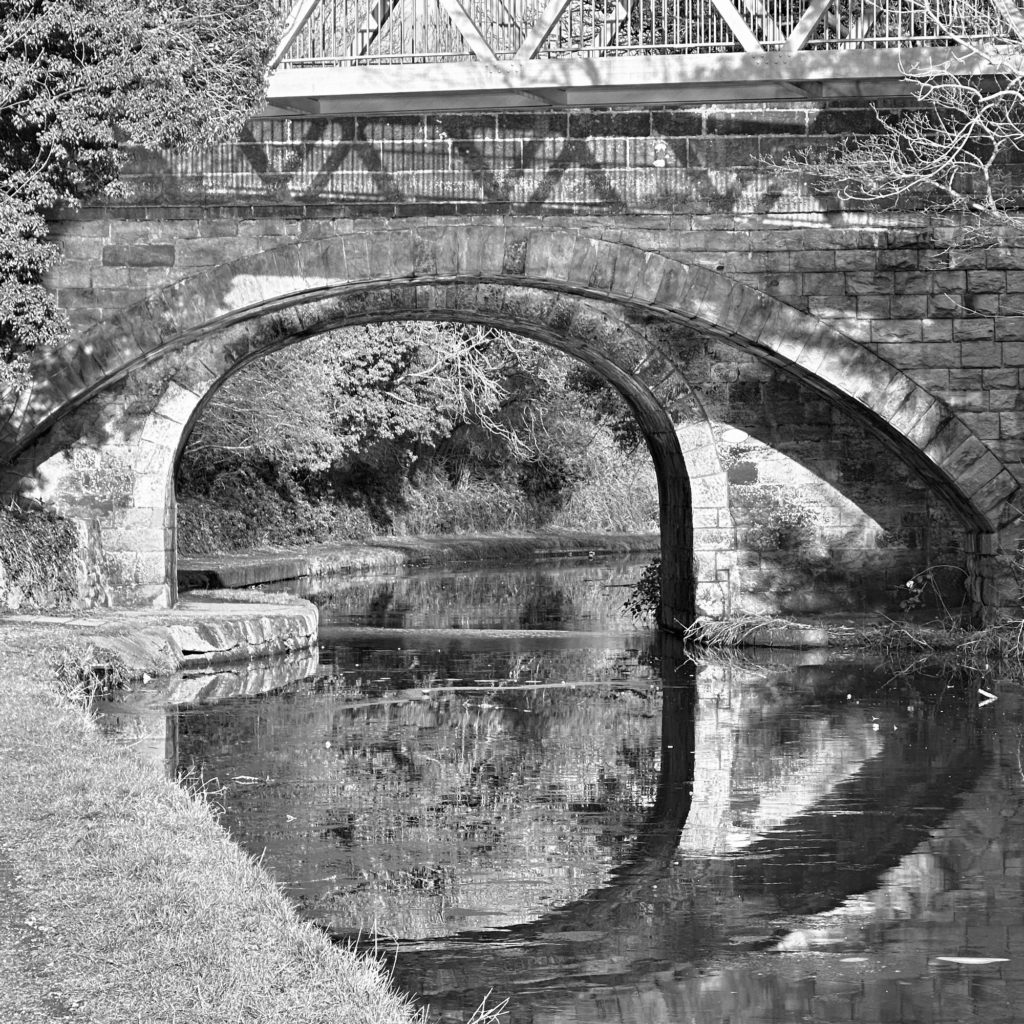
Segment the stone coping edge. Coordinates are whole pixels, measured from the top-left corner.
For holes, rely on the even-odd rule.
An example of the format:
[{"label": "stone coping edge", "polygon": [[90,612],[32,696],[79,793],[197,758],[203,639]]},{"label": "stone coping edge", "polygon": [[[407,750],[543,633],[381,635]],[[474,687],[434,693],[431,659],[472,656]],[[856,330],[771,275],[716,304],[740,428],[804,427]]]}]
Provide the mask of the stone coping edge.
[{"label": "stone coping edge", "polygon": [[788,624],[775,626],[763,626],[753,630],[739,641],[739,646],[787,648],[817,648],[829,646],[827,628],[805,624]]},{"label": "stone coping edge", "polygon": [[10,622],[21,622],[27,630],[59,630],[81,650],[82,669],[91,669],[97,679],[113,676],[132,679],[161,676],[315,648],[318,640],[319,611],[313,603],[290,595],[241,594],[237,592],[206,592],[200,597],[191,595],[181,599],[175,608],[159,612],[148,609],[113,609],[70,619],[47,615],[12,616]]}]

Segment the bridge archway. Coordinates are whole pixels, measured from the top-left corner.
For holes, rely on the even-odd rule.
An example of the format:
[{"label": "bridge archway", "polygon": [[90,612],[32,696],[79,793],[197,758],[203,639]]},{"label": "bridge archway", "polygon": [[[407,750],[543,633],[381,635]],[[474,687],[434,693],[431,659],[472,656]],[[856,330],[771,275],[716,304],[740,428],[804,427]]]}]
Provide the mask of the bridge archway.
[{"label": "bridge archway", "polygon": [[[174,535],[174,474],[192,427],[219,387],[248,363],[278,349],[338,328],[390,321],[427,320],[487,324],[547,344],[583,362],[619,390],[634,415],[647,444],[659,484],[663,566],[663,621],[686,621],[693,616],[695,595],[690,477],[674,422],[666,408],[662,379],[647,366],[630,327],[587,300],[568,295],[559,298],[557,312],[550,311],[551,293],[523,288],[518,293],[517,315],[510,316],[492,303],[502,292],[493,288],[464,291],[455,308],[425,307],[419,284],[390,289],[388,307],[378,306],[379,296],[372,297],[370,306],[353,310],[331,299],[293,309],[283,318],[280,311],[260,312],[221,331],[214,331],[165,359],[138,366],[124,381],[128,395],[97,394],[66,419],[56,433],[72,435],[100,416],[107,426],[101,444],[108,474],[123,481],[123,491],[107,497],[115,519],[137,523],[129,531],[106,531],[103,554],[109,559],[117,551],[120,578],[137,580],[134,597],[122,586],[121,600],[174,601],[176,546]],[[76,514],[88,514],[93,495],[82,494],[82,480],[103,472],[79,444],[61,450],[61,439],[48,433],[33,452],[40,457],[53,450],[37,472],[49,494],[62,494],[61,504]],[[715,585],[715,563],[704,566],[705,588],[700,607],[714,611],[726,596]],[[704,457],[695,466],[705,491],[723,485],[721,467]],[[143,395],[151,396],[145,414],[133,417]],[[121,411],[116,418],[105,417],[113,402]],[[76,506],[75,494],[86,500]]]},{"label": "bridge archway", "polygon": [[[173,600],[173,456],[206,394],[229,374],[259,353],[344,325],[391,319],[483,321],[552,344],[585,360],[619,388],[640,420],[659,471],[669,580],[665,579],[671,616],[689,615],[694,582],[690,564],[689,482],[675,434],[656,394],[657,381],[645,381],[635,362],[622,357],[622,338],[629,321],[665,320],[697,328],[783,368],[873,429],[957,511],[975,538],[992,535],[1001,505],[984,490],[1001,468],[999,461],[944,403],[872,352],[813,317],[714,271],[577,231],[552,230],[543,223],[425,225],[303,239],[229,263],[162,289],[39,362],[34,390],[17,404],[0,438],[10,478],[82,516],[104,519],[104,550],[121,552],[122,597],[147,601]],[[101,494],[104,478],[118,492]]]}]

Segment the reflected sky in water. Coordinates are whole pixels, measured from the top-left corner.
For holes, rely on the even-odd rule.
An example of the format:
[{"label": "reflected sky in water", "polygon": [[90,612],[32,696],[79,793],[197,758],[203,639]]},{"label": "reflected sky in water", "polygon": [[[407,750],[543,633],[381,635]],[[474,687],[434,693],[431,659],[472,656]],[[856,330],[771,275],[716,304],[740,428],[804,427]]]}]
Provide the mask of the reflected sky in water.
[{"label": "reflected sky in water", "polygon": [[[206,782],[232,835],[271,872],[303,913],[343,940],[371,937],[394,965],[396,982],[428,1002],[439,1020],[462,1020],[483,997],[508,998],[511,1022],[922,1022],[1019,1021],[1024,989],[1024,831],[1021,705],[1014,686],[924,663],[909,673],[863,659],[826,662],[820,652],[725,657],[695,665],[677,641],[635,628],[618,610],[644,559],[410,573],[400,579],[318,581],[311,595],[322,608],[324,642],[317,667],[297,660],[269,682],[241,672],[179,683],[169,710],[167,692],[140,700],[164,725],[162,750],[176,774]],[[979,709],[978,685],[997,689],[1000,700]]]}]

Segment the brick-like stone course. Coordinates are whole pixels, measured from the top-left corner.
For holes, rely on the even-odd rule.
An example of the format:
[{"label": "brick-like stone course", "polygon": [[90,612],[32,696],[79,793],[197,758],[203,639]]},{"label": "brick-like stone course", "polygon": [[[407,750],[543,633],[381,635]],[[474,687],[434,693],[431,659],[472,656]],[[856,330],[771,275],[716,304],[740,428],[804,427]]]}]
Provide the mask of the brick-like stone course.
[{"label": "brick-like stone course", "polygon": [[102,262],[104,266],[121,267],[171,267],[175,265],[175,244],[116,244],[105,246],[102,251]]},{"label": "brick-like stone course", "polygon": [[[855,252],[835,249],[830,234],[851,232],[826,226],[795,228],[790,232],[750,230],[742,225],[735,230],[633,230],[627,219],[612,232],[616,238],[696,261],[831,322],[907,372],[985,368],[994,370],[1024,367],[1024,316],[979,317],[963,303],[971,280],[991,287],[993,272],[1005,284],[1007,271],[936,270],[929,291],[926,271],[916,271],[911,275],[879,270],[839,270],[838,259],[867,263],[886,251],[873,245]],[[134,242],[100,246],[102,258],[97,265],[95,255],[99,241],[93,221],[69,221],[57,226],[57,234],[65,246],[65,260],[52,277],[61,301],[79,328],[89,327],[177,277],[184,278],[292,237],[292,226],[264,218],[246,221],[152,220],[133,233]],[[996,408],[1015,403],[1017,385],[986,385]],[[855,231],[849,241],[877,242],[886,231]],[[630,270],[609,270],[599,260],[591,272],[622,276]],[[816,267],[793,274],[774,268],[794,265]],[[921,307],[920,296],[928,296],[929,306]],[[238,245],[244,233],[248,244]]]},{"label": "brick-like stone course", "polygon": [[[507,295],[501,315],[516,317],[510,280],[526,276],[650,309],[650,315],[692,316],[709,335],[742,335],[767,358],[840,390],[851,409],[868,405],[890,427],[914,435],[925,452],[951,415],[983,445],[975,462],[952,459],[969,487],[994,510],[1022,478],[1020,377],[1024,356],[1024,241],[1014,238],[984,253],[945,252],[949,231],[916,214],[857,211],[806,189],[792,170],[764,165],[811,143],[826,143],[877,124],[866,105],[742,106],[654,110],[477,113],[462,115],[253,121],[240,144],[197,155],[138,154],[125,176],[135,195],[125,204],[67,215],[52,226],[65,257],[51,279],[76,331],[89,332],[91,363],[107,373],[135,353],[153,351],[204,310],[223,311],[225,267],[235,267],[230,290],[233,308],[344,280],[404,281],[411,276],[489,279]],[[54,376],[50,395],[69,398],[92,377],[66,361]],[[454,293],[427,285],[417,293],[419,309],[460,307]],[[909,416],[907,381],[947,411]],[[367,312],[388,309],[389,290],[360,296]],[[12,424],[25,423],[46,404],[43,394]],[[557,301],[545,316],[545,328],[561,330]],[[800,317],[828,324],[815,334]],[[997,475],[986,453],[1004,464]],[[147,307],[135,305],[164,289]]]}]

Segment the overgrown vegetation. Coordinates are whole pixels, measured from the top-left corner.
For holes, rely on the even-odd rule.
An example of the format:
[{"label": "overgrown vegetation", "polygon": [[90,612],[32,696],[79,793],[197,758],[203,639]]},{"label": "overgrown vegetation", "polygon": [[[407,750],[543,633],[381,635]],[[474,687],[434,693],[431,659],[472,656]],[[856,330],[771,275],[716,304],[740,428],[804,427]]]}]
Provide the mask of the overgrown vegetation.
[{"label": "overgrown vegetation", "polygon": [[243,0],[157,0],[142,5],[131,0],[0,0],[0,386],[25,384],[29,354],[36,348],[61,342],[68,324],[53,295],[42,284],[43,275],[59,258],[59,248],[47,241],[46,212],[58,204],[74,205],[85,199],[116,194],[118,173],[133,146],[199,146],[232,136],[258,107],[263,95],[267,61],[278,28],[275,3]]},{"label": "overgrown vegetation", "polygon": [[85,706],[95,697],[115,692],[128,686],[138,676],[119,655],[89,642],[70,641],[58,649],[50,660],[58,693],[71,702]]},{"label": "overgrown vegetation", "polygon": [[806,627],[797,622],[775,616],[753,615],[742,616],[719,619],[703,616],[698,617],[684,628],[682,634],[684,640],[697,646],[707,648],[719,648],[743,646],[751,642],[754,634],[762,634],[765,639],[772,634],[790,630],[799,630]]},{"label": "overgrown vegetation", "polygon": [[658,529],[658,506],[653,468],[628,410],[616,392],[582,365],[550,349],[485,327],[401,322],[340,330],[253,362],[228,381],[210,402],[187,443],[178,473],[179,541],[182,551],[194,554],[320,541],[357,540],[380,534],[434,534],[531,530],[548,526],[587,531],[644,532]]},{"label": "overgrown vegetation", "polygon": [[651,625],[656,623],[661,603],[661,557],[656,557],[644,568],[639,578],[633,585],[623,605],[623,610],[629,613],[634,622]]},{"label": "overgrown vegetation", "polygon": [[892,620],[866,627],[829,625],[830,644],[839,647],[862,647],[883,652],[889,657],[939,652],[954,653],[967,663],[992,660],[1024,664],[1024,618],[1010,618],[998,623],[976,628],[964,624],[958,619],[934,620],[920,623],[903,620]]},{"label": "overgrown vegetation", "polygon": [[13,506],[0,510],[0,609],[39,608],[67,608],[74,604],[78,596],[77,562],[78,536],[75,524],[47,511],[22,509]]},{"label": "overgrown vegetation", "polygon": [[[973,0],[963,0],[954,5],[918,0],[907,5],[919,34],[948,39],[959,47],[942,60],[907,59],[903,69],[922,106],[894,115],[880,115],[876,134],[846,137],[838,147],[812,152],[807,158],[792,158],[790,166],[810,170],[820,188],[841,198],[876,205],[908,204],[938,215],[966,215],[967,220],[953,223],[949,237],[952,248],[998,243],[1003,227],[1022,227],[1020,212],[1024,191],[1010,164],[1019,162],[1024,146],[1024,42],[1021,17],[1013,5],[991,4]],[[991,75],[965,74],[966,69],[979,62],[991,69]]]}]

